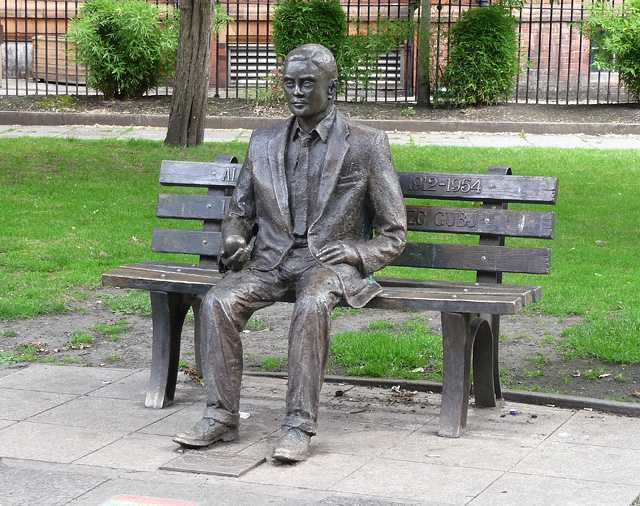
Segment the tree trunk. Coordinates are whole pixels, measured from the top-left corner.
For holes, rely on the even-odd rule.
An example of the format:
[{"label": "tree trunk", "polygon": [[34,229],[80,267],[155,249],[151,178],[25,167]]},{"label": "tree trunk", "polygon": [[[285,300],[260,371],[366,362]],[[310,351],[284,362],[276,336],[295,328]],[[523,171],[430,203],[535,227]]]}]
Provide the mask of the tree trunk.
[{"label": "tree trunk", "polygon": [[204,128],[206,119],[211,45],[211,33],[212,13],[210,0],[181,0],[180,4],[181,16],[180,39],[177,57],[177,65],[171,105],[167,135],[164,144],[179,146],[193,146],[201,144],[204,138]]},{"label": "tree trunk", "polygon": [[430,39],[431,17],[431,0],[420,0],[420,15],[418,31],[418,49],[417,53],[418,57],[417,68],[417,87],[416,100],[419,105],[426,105],[430,104]]}]

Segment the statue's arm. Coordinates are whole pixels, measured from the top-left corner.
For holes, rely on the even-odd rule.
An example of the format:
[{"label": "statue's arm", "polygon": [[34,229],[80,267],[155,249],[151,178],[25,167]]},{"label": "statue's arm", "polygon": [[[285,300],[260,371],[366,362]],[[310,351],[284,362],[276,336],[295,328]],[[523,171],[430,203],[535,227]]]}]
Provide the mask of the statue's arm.
[{"label": "statue's arm", "polygon": [[223,263],[233,269],[240,268],[248,257],[247,247],[254,232],[255,214],[255,203],[253,187],[253,170],[250,145],[249,150],[239,174],[237,183],[228,206],[226,214],[222,224],[223,258],[229,259]]},{"label": "statue's arm", "polygon": [[400,183],[392,161],[388,138],[384,132],[379,132],[373,142],[369,166],[368,193],[372,213],[373,239],[351,243],[360,255],[362,271],[366,274],[370,274],[383,268],[402,252],[406,243],[407,220]]}]

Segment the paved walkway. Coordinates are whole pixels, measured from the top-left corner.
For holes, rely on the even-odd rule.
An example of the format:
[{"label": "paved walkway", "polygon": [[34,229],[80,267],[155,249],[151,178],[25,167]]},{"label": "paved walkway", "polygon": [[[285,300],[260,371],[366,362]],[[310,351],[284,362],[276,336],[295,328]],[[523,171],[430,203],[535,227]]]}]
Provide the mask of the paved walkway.
[{"label": "paved walkway", "polygon": [[[475,147],[540,147],[608,149],[640,149],[640,135],[587,135],[581,134],[559,135],[546,135],[507,133],[447,132],[430,132],[426,133],[408,132],[388,132],[391,144],[440,145],[447,145]],[[157,127],[125,127],[100,125],[90,126],[18,126],[2,125],[0,129],[0,138],[29,136],[70,137],[85,139],[135,139],[164,140],[166,129]],[[251,130],[226,130],[206,129],[205,134],[205,142],[226,142],[235,141],[248,142]]]},{"label": "paved walkway", "polygon": [[389,390],[326,384],[322,396],[320,434],[313,439],[311,459],[295,466],[278,466],[266,461],[237,478],[158,469],[177,458],[223,463],[222,471],[231,470],[240,458],[257,460],[268,454],[284,409],[285,380],[244,377],[240,440],[202,452],[180,453],[170,438],[176,431],[187,427],[202,414],[203,391],[181,377],[175,405],[161,410],[143,408],[144,390],[148,372],[140,370],[33,365],[23,369],[0,369],[0,504],[7,505],[218,505],[308,504],[389,506],[394,504],[547,505],[630,505],[640,493],[640,420],[596,413],[510,403],[497,409],[470,410],[467,433],[461,439],[446,439],[435,436],[440,397],[433,393],[399,394]]}]

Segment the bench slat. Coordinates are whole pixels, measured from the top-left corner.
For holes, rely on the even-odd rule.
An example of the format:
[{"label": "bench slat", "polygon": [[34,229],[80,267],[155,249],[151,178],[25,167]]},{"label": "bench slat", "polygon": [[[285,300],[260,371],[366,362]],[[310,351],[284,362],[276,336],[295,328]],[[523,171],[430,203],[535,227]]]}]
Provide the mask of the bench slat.
[{"label": "bench slat", "polygon": [[519,237],[524,237],[552,239],[554,227],[554,212],[521,211],[481,208],[462,208],[431,206],[407,206],[408,229],[414,231],[485,234],[492,234]]},{"label": "bench slat", "polygon": [[211,162],[171,161],[167,160],[163,160],[161,165],[160,174],[160,183],[163,185],[221,187],[235,187],[237,178],[241,165],[239,164],[227,164]]},{"label": "bench slat", "polygon": [[526,304],[537,302],[542,299],[542,287],[536,286],[516,285],[468,283],[458,282],[434,281],[420,281],[408,279],[392,278],[375,278],[383,288],[392,287],[443,290],[449,293],[472,293],[488,295],[518,295],[523,297]]},{"label": "bench slat", "polygon": [[557,177],[499,175],[432,173],[408,173],[404,172],[399,174],[401,186],[405,197],[479,201],[490,200],[500,200],[512,202],[544,203],[551,204],[555,203],[557,192]]},{"label": "bench slat", "polygon": [[498,246],[479,246],[451,244],[408,243],[403,253],[391,264],[398,266],[469,270],[479,270],[493,272],[507,272],[541,274],[547,274],[549,270],[550,253],[548,249],[536,248],[510,248]]},{"label": "bench slat", "polygon": [[153,231],[152,246],[153,251],[169,253],[180,253],[210,256],[214,257],[219,254],[221,243],[221,232],[207,232],[188,230],[162,229],[157,229]]},{"label": "bench slat", "polygon": [[195,219],[218,220],[223,220],[229,197],[223,198],[210,195],[165,194],[159,194],[157,205],[157,216],[164,218]]},{"label": "bench slat", "polygon": [[[426,285],[420,288],[412,286],[385,286],[382,294],[374,298],[367,307],[406,310],[420,310],[478,312],[490,312],[496,314],[514,314],[530,301],[531,287],[522,287],[522,291],[504,292],[496,291],[494,286],[487,285],[481,286],[473,284],[468,285],[469,291],[465,293],[463,284],[458,284],[457,289],[454,293],[447,290],[446,283],[442,287]],[[192,268],[187,266],[182,267],[141,264],[117,268],[103,275],[103,286],[165,291],[203,295],[221,279],[221,275],[213,270]]]}]

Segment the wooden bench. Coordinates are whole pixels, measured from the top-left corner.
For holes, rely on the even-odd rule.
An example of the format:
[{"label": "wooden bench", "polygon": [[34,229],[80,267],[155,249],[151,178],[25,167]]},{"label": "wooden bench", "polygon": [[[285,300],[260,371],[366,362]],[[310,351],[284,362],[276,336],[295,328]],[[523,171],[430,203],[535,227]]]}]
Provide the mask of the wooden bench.
[{"label": "wooden bench", "polygon": [[[433,232],[479,235],[479,245],[411,242],[392,265],[425,268],[476,271],[476,282],[423,281],[399,279],[379,279],[384,291],[366,307],[401,310],[441,312],[444,353],[443,387],[439,434],[458,438],[466,423],[471,371],[474,379],[473,392],[477,406],[493,407],[501,396],[498,360],[499,315],[517,313],[525,306],[541,299],[541,287],[502,284],[502,272],[541,274],[549,273],[550,251],[542,248],[505,248],[506,236],[549,239],[553,237],[554,213],[549,211],[507,210],[508,203],[555,204],[558,180],[551,177],[513,176],[509,168],[496,167],[483,174],[399,173],[404,197],[415,199],[471,201],[473,207],[407,205],[408,229],[414,232],[412,239]],[[221,242],[221,223],[240,168],[235,157],[222,157],[211,163],[162,161],[160,184],[205,188],[206,194],[159,194],[156,214],[160,217],[203,220],[202,230],[154,230],[152,244],[153,251],[199,255],[199,265],[148,263],[123,266],[103,275],[103,286],[150,290],[151,295],[153,330],[152,368],[146,400],[146,407],[161,408],[173,402],[176,383],[182,325],[189,307],[193,307],[196,322],[195,329],[196,368],[200,368],[199,319],[201,297],[221,278],[216,266]]]}]

